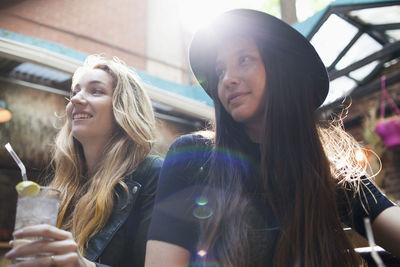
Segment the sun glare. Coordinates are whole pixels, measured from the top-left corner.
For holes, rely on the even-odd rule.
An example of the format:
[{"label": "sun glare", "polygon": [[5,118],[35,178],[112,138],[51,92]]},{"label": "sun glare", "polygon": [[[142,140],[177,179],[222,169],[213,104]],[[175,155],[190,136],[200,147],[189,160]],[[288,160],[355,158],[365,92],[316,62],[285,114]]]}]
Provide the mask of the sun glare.
[{"label": "sun glare", "polygon": [[367,158],[363,150],[361,149],[359,149],[355,151],[355,158],[358,163],[365,163],[367,160]]},{"label": "sun glare", "polygon": [[220,0],[216,1],[210,0],[201,0],[203,1],[195,0],[179,0],[179,8],[180,20],[183,27],[188,31],[192,33],[196,31],[197,29],[206,25],[216,16],[220,13],[229,9],[229,0]]},{"label": "sun glare", "polygon": [[[249,8],[267,12],[280,18],[279,1],[265,0],[186,0],[177,0],[178,2],[179,15],[182,26],[188,31],[192,33],[196,31],[197,29],[206,25],[216,16],[221,13],[230,9],[239,8]],[[300,22],[311,16],[317,11],[322,9],[333,0],[296,0],[297,16]]]}]

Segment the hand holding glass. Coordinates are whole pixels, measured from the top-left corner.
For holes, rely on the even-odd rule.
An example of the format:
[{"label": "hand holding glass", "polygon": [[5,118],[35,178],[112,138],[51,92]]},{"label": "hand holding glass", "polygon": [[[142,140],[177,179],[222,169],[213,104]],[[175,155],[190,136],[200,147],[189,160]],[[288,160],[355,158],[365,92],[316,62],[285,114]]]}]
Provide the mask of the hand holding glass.
[{"label": "hand holding glass", "polygon": [[[40,224],[46,224],[54,226],[56,225],[59,204],[60,192],[56,190],[49,187],[40,187],[40,191],[34,195],[22,196],[24,195],[19,194],[18,198],[16,216],[15,222],[15,226],[14,230],[16,231],[25,227]],[[37,238],[26,238],[22,239],[14,239],[13,244],[14,247],[20,246],[27,243],[37,240]],[[15,260],[16,262],[26,260],[30,258],[16,258]],[[38,256],[45,256],[43,255],[35,255]]]}]

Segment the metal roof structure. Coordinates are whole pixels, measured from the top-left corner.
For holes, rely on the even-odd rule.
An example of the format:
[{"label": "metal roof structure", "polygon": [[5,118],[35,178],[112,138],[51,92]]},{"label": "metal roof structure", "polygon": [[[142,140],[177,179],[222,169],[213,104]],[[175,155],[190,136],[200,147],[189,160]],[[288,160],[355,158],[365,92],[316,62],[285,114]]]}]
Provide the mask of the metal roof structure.
[{"label": "metal roof structure", "polygon": [[[327,7],[303,22],[292,25],[312,43],[320,55],[328,70],[331,82],[329,95],[322,107],[330,107],[347,96],[365,95],[379,89],[379,84],[376,80],[384,69],[399,63],[400,55],[400,1],[388,0],[338,0],[331,3]],[[9,48],[18,45],[29,47],[21,50],[17,49],[11,51],[12,57],[0,57],[0,74],[14,78],[33,82],[68,92],[71,80],[69,76],[80,63],[86,58],[87,54],[74,50],[62,45],[0,29],[0,51],[8,53]],[[158,90],[158,100],[161,100],[163,94],[179,96],[212,108],[212,101],[200,86],[191,86],[171,82],[137,70],[138,74],[147,85]],[[51,66],[41,66],[43,62],[32,60],[26,60],[27,49],[33,53],[42,54],[44,50],[60,57],[59,61]],[[393,73],[387,77],[388,86],[393,83],[400,82],[400,73]],[[68,61],[64,68],[59,68],[60,62]],[[161,101],[160,105],[166,104]],[[2,47],[5,42],[6,46]]]},{"label": "metal roof structure", "polygon": [[[360,96],[368,94],[380,88],[378,78],[384,69],[399,63],[400,57],[400,1],[386,0],[338,0],[331,3],[327,7],[303,22],[292,25],[313,44],[328,70],[330,78],[330,92],[322,107],[330,107],[347,96]],[[400,72],[390,74],[387,78],[388,85],[400,82]]]}]

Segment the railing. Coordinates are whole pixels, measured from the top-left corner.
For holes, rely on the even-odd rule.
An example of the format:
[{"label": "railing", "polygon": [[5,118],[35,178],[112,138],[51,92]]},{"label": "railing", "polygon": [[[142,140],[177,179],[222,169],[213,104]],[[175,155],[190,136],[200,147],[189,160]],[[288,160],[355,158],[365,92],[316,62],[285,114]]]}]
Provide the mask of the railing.
[{"label": "railing", "polygon": [[[385,267],[400,267],[400,259],[396,257],[395,257],[388,252],[382,248],[378,246],[373,247],[382,260]],[[372,251],[371,247],[362,247],[360,248],[356,248],[355,251],[362,256],[367,263],[369,267],[371,267],[378,266],[372,257]]]}]

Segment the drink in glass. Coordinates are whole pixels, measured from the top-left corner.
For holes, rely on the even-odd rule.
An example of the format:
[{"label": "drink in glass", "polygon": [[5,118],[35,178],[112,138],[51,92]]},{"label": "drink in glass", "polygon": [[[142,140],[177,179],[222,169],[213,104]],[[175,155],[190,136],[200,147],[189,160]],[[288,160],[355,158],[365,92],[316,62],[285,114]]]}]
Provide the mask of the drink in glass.
[{"label": "drink in glass", "polygon": [[[47,224],[55,226],[56,224],[60,199],[60,191],[53,189],[49,187],[44,187],[40,186],[39,192],[29,195],[25,195],[19,194],[18,196],[16,213],[15,224],[14,230],[18,230],[25,227],[40,224]],[[37,238],[26,238],[22,239],[14,239],[13,246],[18,246],[37,240]],[[23,261],[30,258],[16,258],[14,261],[16,262]],[[38,256],[45,256],[43,255],[35,255]]]}]

